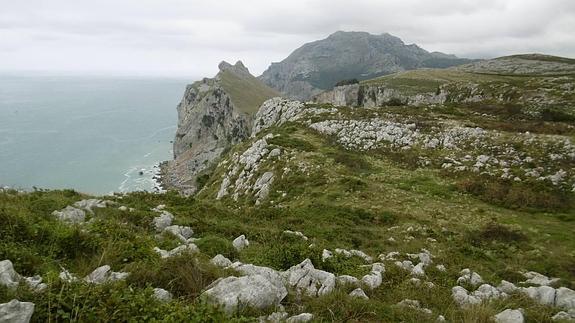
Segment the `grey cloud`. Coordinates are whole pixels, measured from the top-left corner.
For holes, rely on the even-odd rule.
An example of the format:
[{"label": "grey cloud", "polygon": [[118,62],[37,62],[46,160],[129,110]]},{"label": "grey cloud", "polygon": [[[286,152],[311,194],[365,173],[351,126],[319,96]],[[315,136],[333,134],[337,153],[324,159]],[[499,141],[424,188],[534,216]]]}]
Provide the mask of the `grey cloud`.
[{"label": "grey cloud", "polygon": [[3,1],[0,19],[0,69],[21,68],[30,67],[30,61],[35,62],[33,68],[46,68],[80,70],[87,69],[124,72],[139,71],[155,74],[179,73],[183,75],[215,73],[217,61],[243,59],[256,74],[261,73],[270,62],[280,60],[304,43],[323,38],[338,30],[366,31],[377,34],[388,32],[400,37],[407,43],[415,43],[428,50],[445,52],[470,57],[490,57],[520,52],[541,52],[574,57],[575,50],[575,1],[571,0],[384,0],[304,0],[276,1],[254,0],[248,1],[226,0],[211,1],[181,0],[110,0],[88,1],[66,0],[24,0],[20,1]]}]

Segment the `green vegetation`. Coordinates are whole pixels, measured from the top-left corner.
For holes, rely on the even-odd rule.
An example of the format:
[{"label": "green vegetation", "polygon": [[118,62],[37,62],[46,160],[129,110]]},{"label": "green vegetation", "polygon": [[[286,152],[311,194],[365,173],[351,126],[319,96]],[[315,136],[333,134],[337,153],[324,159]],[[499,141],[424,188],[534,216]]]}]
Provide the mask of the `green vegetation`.
[{"label": "green vegetation", "polygon": [[222,86],[229,95],[233,103],[239,110],[241,112],[249,114],[255,114],[263,102],[273,97],[280,96],[280,94],[263,83],[256,78],[250,75],[244,75],[240,76],[228,70],[227,70],[220,73]]}]

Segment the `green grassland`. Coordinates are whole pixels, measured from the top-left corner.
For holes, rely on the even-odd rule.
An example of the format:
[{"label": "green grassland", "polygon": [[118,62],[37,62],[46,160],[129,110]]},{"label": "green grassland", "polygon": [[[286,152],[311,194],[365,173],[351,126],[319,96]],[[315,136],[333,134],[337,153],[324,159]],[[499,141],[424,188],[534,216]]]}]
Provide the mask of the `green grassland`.
[{"label": "green grassland", "polygon": [[240,112],[246,113],[251,115],[255,114],[263,102],[270,98],[280,96],[278,92],[272,89],[254,77],[245,75],[240,76],[228,70],[219,73],[221,80],[222,86],[231,99],[233,104],[237,107]]}]

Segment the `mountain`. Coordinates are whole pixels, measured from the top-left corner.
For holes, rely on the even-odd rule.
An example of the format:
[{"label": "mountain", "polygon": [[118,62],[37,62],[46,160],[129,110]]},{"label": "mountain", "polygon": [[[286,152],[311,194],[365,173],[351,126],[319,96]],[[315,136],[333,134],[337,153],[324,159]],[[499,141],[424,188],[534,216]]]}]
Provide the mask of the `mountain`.
[{"label": "mountain", "polygon": [[280,94],[253,77],[242,62],[238,61],[234,66],[224,61],[219,64],[219,73],[213,78],[206,78],[187,86],[185,93],[178,107],[178,126],[173,144],[174,159],[163,165],[163,184],[169,188],[176,188],[191,193],[195,192],[198,185],[196,181],[197,177],[211,166],[211,162],[218,157],[227,149],[246,138],[249,134],[252,124],[253,116],[264,101]]},{"label": "mountain", "polygon": [[470,62],[470,60],[458,58],[454,56],[436,52],[431,53],[413,44],[407,45],[399,38],[386,33],[381,35],[373,35],[366,32],[345,32],[339,31],[322,40],[306,44],[296,50],[281,62],[272,64],[259,78],[266,84],[293,99],[306,100],[314,95],[331,88],[339,81],[350,79],[364,80],[392,73],[420,68],[443,68]]}]

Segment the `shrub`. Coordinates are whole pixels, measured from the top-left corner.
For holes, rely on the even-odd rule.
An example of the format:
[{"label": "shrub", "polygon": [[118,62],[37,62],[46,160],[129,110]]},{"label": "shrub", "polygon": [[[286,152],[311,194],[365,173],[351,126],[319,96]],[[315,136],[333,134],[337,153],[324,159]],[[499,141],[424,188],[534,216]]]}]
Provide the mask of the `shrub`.
[{"label": "shrub", "polygon": [[202,238],[195,243],[201,251],[211,257],[213,257],[218,254],[221,254],[228,258],[232,259],[237,258],[237,252],[230,240],[217,236],[209,235]]},{"label": "shrub", "polygon": [[287,148],[291,148],[300,150],[305,151],[314,151],[315,147],[310,143],[304,140],[290,136],[286,135],[282,135],[267,140],[268,143],[271,144]]},{"label": "shrub", "polygon": [[470,232],[469,239],[474,246],[480,246],[494,242],[498,242],[508,244],[518,244],[528,240],[528,237],[520,231],[514,230],[506,226],[499,224],[495,222],[491,222],[480,229],[475,231]]},{"label": "shrub", "polygon": [[329,153],[328,156],[334,159],[335,162],[344,166],[355,173],[362,172],[366,172],[371,170],[371,164],[367,161],[365,157],[359,154],[347,151],[341,151],[339,150],[334,153]]}]

